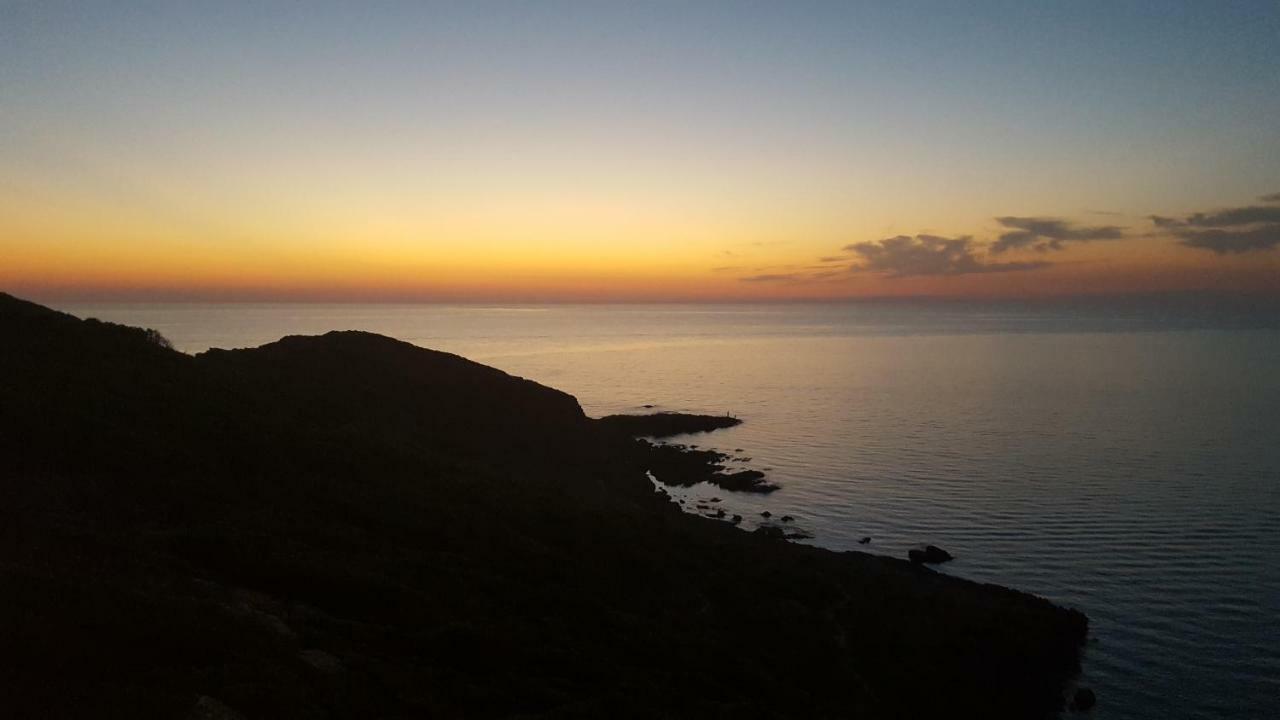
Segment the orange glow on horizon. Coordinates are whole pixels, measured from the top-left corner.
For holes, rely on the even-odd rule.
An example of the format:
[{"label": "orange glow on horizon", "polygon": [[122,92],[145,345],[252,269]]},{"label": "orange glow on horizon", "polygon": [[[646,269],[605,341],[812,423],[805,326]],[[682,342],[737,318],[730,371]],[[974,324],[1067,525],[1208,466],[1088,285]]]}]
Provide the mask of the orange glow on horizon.
[{"label": "orange glow on horizon", "polygon": [[[1058,251],[1015,250],[998,256],[984,250],[1003,229],[988,219],[959,216],[959,209],[928,217],[939,226],[969,230],[937,233],[949,237],[972,236],[974,256],[984,263],[1051,263],[1031,270],[893,276],[849,270],[860,259],[843,247],[895,235],[885,217],[803,207],[746,206],[713,199],[677,184],[666,194],[653,189],[634,198],[613,189],[520,192],[514,181],[498,195],[455,195],[452,203],[378,200],[362,190],[341,202],[319,202],[330,195],[298,188],[275,207],[263,205],[261,196],[246,193],[241,204],[180,195],[143,202],[81,192],[48,192],[25,198],[0,192],[0,289],[39,298],[342,301],[768,301],[910,296],[1008,298],[1201,290],[1280,294],[1280,251],[1220,255],[1182,246],[1171,236],[1152,236],[1142,216],[1115,220],[1127,229],[1125,238],[1071,244]],[[894,214],[910,209],[886,202]]]}]

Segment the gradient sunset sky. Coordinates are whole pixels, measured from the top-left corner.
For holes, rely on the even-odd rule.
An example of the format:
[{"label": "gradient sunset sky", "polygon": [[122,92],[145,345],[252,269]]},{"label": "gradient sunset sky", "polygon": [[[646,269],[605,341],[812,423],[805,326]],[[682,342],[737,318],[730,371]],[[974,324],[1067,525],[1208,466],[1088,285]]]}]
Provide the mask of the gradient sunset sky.
[{"label": "gradient sunset sky", "polygon": [[0,290],[36,298],[376,300],[632,300],[826,298],[877,296],[1028,296],[1204,290],[1280,294],[1280,2],[687,3],[64,3],[0,1]]}]

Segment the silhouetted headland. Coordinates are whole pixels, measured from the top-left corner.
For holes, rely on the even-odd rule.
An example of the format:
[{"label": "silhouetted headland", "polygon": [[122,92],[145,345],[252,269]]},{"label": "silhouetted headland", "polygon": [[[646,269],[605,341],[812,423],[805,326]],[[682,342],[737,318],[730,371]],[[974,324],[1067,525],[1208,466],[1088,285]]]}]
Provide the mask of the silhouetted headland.
[{"label": "silhouetted headland", "polygon": [[0,705],[10,717],[183,717],[234,712],[248,718],[489,717],[796,717],[927,718],[971,711],[988,718],[1045,718],[1063,707],[1088,624],[1083,614],[1013,590],[956,579],[903,560],[802,546],[683,512],[645,474],[678,483],[719,464],[713,453],[635,439],[712,426],[687,416],[591,420],[568,394],[450,355],[360,331],[283,339],[258,348],[185,355],[152,332],[73,317],[0,294]]},{"label": "silhouetted headland", "polygon": [[630,458],[637,468],[651,472],[658,481],[666,485],[687,487],[704,482],[732,491],[768,494],[778,489],[777,485],[767,482],[763,472],[751,469],[728,472],[723,464],[729,458],[728,454],[677,444],[653,443],[641,438],[661,438],[684,434],[708,432],[738,425],[743,421],[735,417],[664,412],[646,415],[611,415],[596,420],[594,424],[607,432],[638,439],[623,457]]},{"label": "silhouetted headland", "polygon": [[635,437],[645,437],[662,438],[682,434],[702,433],[731,427],[741,424],[741,419],[727,415],[707,415],[666,412],[644,415],[612,415],[603,417],[596,421],[598,425]]}]

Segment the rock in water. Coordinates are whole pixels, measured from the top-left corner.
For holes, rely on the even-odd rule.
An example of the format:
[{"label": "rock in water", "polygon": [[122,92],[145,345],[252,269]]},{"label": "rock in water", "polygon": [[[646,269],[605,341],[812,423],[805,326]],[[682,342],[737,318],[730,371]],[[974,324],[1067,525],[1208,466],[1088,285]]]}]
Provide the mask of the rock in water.
[{"label": "rock in water", "polygon": [[777,485],[766,482],[764,473],[754,470],[744,470],[739,472],[724,474],[718,473],[707,480],[727,490],[742,492],[750,492],[762,494],[768,494],[778,489]]},{"label": "rock in water", "polygon": [[936,564],[946,562],[952,560],[953,556],[948,552],[934,545],[927,545],[922,547],[913,548],[908,551],[908,557],[913,563]]}]

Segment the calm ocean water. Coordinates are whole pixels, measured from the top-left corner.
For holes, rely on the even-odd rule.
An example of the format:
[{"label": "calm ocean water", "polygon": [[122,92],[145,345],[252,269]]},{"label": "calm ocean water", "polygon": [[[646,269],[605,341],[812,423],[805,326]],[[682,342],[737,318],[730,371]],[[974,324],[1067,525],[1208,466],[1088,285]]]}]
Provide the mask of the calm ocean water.
[{"label": "calm ocean water", "polygon": [[1280,327],[1274,312],[1218,313],[1193,306],[1014,306],[867,302],[847,305],[675,306],[206,305],[63,305],[72,314],[156,328],[183,351],[258,345],[286,335],[361,328],[459,354],[576,394],[589,415],[643,411],[641,406],[739,415],[743,426],[686,441],[742,453],[784,488],[767,498],[693,489],[696,497],[723,496],[726,509],[754,518],[763,509],[794,515],[818,545],[902,556],[911,545],[933,541],[958,556],[941,571],[1027,590],[1088,612],[1093,624],[1083,682],[1099,691],[1099,718],[1263,718],[1280,716]]}]

